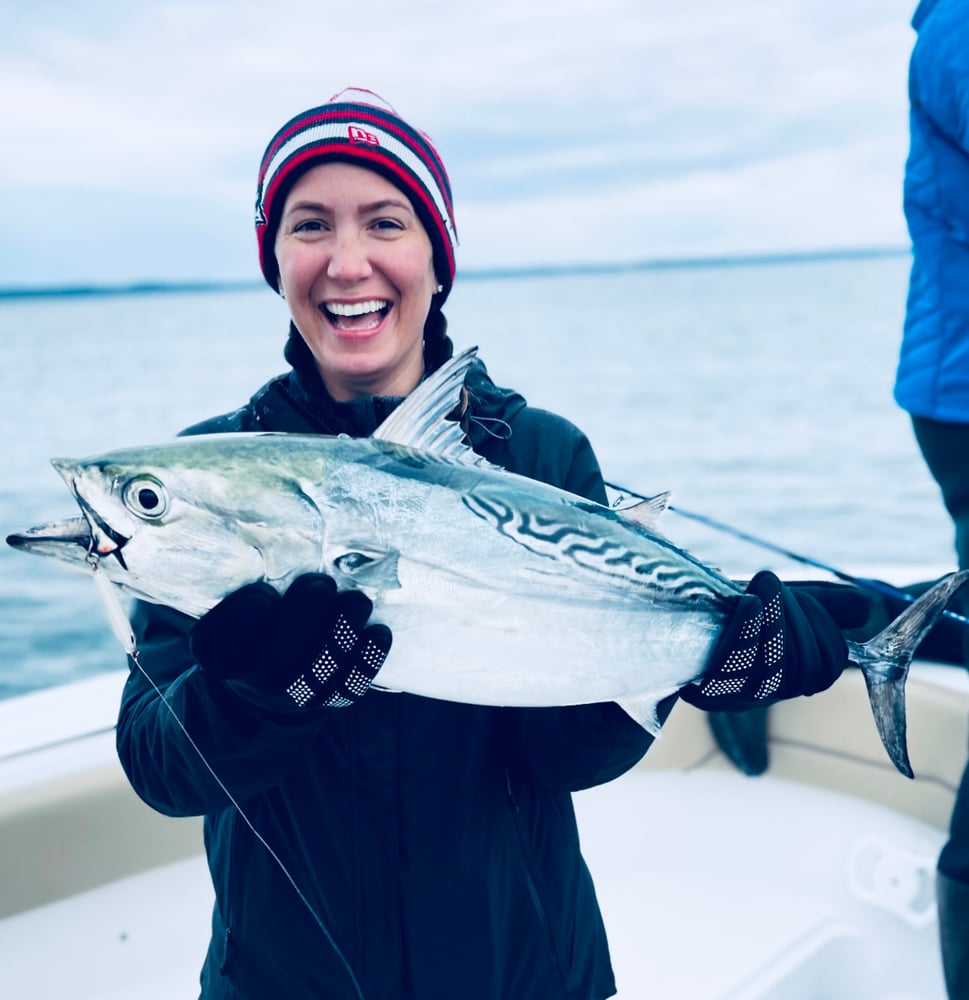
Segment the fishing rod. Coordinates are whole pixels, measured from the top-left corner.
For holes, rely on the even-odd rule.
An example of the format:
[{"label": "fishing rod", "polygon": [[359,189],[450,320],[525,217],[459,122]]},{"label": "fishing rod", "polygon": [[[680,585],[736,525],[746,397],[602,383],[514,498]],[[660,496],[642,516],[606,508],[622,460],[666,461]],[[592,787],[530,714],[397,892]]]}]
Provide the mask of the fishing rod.
[{"label": "fishing rod", "polygon": [[[782,546],[706,515],[669,504],[666,509],[718,531],[795,561],[824,571],[847,583],[913,604],[918,599],[907,591],[877,579],[855,576],[814,558],[795,552]],[[621,495],[615,503],[620,503],[623,495],[639,500],[648,502],[651,498],[629,488],[606,480],[605,486]],[[969,618],[946,609],[941,617],[958,622],[964,626],[969,626]]]}]

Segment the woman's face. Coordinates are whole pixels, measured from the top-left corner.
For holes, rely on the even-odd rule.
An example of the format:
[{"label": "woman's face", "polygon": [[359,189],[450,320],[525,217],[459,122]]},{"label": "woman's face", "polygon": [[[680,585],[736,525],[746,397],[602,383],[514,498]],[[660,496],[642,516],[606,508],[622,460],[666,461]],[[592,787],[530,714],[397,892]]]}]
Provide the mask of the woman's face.
[{"label": "woman's face", "polygon": [[348,163],[328,163],[310,169],[297,181],[286,197],[275,245],[281,288],[296,326],[313,355],[327,389],[336,400],[344,401],[367,395],[407,395],[419,382],[423,373],[423,329],[437,285],[430,240],[407,195],[377,173]]}]

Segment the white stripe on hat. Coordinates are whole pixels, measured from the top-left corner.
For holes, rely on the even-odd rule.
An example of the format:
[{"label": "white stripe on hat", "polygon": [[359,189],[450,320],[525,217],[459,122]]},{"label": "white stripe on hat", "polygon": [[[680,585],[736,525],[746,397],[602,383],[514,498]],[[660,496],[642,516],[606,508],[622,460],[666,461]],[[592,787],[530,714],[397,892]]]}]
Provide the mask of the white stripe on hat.
[{"label": "white stripe on hat", "polygon": [[299,131],[279,148],[266,168],[260,198],[260,207],[265,215],[265,193],[285,161],[303,149],[329,140],[346,136],[352,139],[355,129],[359,138],[349,145],[372,145],[388,151],[401,161],[406,169],[417,177],[430,194],[444,225],[447,236],[453,249],[456,243],[456,235],[453,224],[442,190],[422,159],[408,146],[377,124],[349,121],[345,117],[326,122]]}]

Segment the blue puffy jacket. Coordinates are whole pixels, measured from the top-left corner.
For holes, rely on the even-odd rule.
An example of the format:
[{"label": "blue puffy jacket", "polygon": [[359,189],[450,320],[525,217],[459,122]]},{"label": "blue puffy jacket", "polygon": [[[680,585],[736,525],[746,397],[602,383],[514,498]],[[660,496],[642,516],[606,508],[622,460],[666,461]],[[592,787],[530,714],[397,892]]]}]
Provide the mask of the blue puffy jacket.
[{"label": "blue puffy jacket", "polygon": [[895,387],[895,401],[911,414],[944,422],[969,423],[969,0],[922,0],[911,21],[918,35],[911,58],[909,75],[911,144],[905,172],[904,208],[913,247],[913,260],[905,324]]}]

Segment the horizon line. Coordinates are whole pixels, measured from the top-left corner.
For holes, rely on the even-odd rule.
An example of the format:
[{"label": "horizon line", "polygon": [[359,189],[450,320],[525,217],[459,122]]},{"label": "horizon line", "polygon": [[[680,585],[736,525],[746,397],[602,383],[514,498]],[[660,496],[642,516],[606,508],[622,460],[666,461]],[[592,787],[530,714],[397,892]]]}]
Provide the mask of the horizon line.
[{"label": "horizon line", "polygon": [[[779,265],[837,260],[857,260],[910,255],[911,247],[856,247],[851,248],[793,251],[764,252],[752,254],[726,254],[690,257],[660,257],[628,261],[545,264],[474,268],[460,271],[455,281],[478,281],[552,277],[629,271],[668,270]],[[141,281],[111,284],[84,284],[0,287],[0,300],[36,298],[106,296],[252,290],[265,286],[261,279],[239,280],[165,281]]]}]

